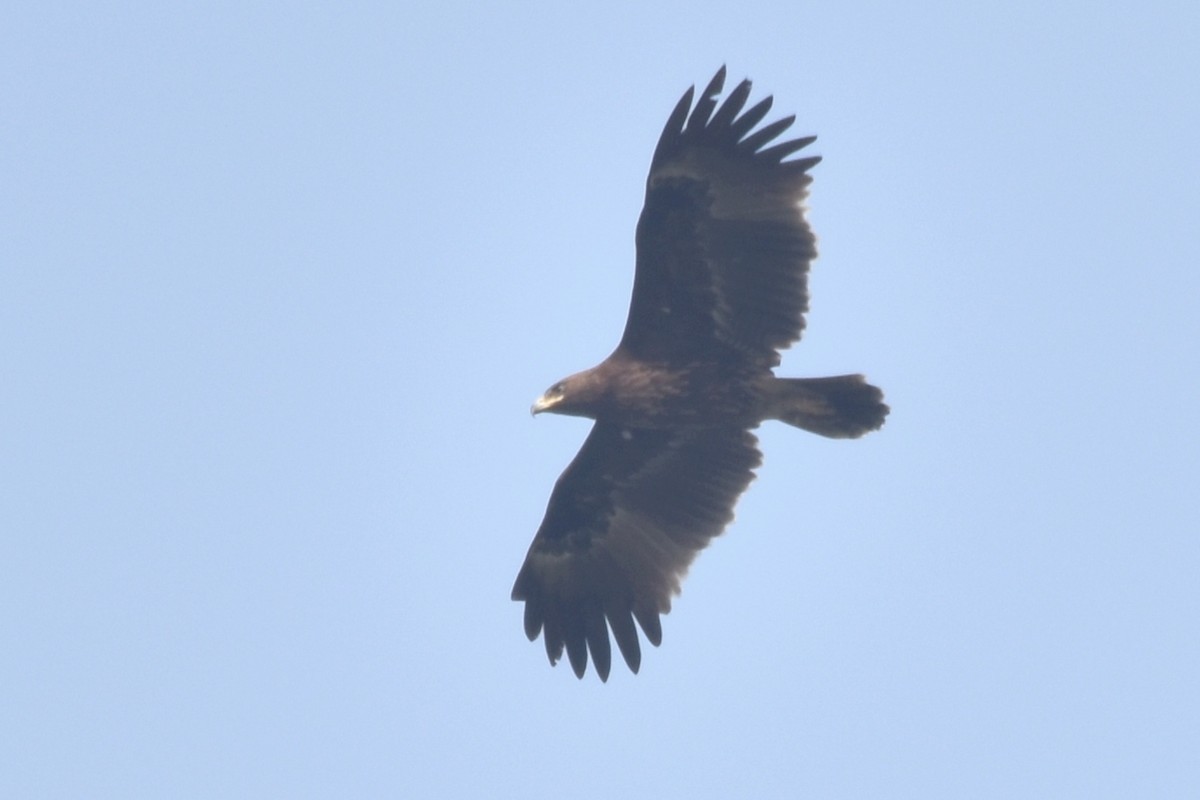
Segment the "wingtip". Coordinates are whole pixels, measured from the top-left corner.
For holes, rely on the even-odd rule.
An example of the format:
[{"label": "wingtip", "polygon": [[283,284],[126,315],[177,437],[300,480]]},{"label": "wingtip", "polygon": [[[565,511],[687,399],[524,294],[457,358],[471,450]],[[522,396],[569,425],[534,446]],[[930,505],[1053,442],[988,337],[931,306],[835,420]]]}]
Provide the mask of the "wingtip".
[{"label": "wingtip", "polygon": [[653,646],[657,647],[661,645],[662,637],[661,617],[658,610],[646,607],[635,607],[633,612],[636,619],[647,639]]},{"label": "wingtip", "polygon": [[710,81],[705,91],[705,95],[714,95],[722,90],[727,74],[727,65],[723,63]]},{"label": "wingtip", "polygon": [[659,163],[662,159],[666,158],[674,143],[681,135],[695,96],[695,87],[691,86],[683,93],[669,117],[663,128],[652,159],[652,165]]},{"label": "wingtip", "polygon": [[587,670],[588,658],[586,646],[576,647],[568,645],[567,650],[568,659],[573,671],[577,678],[582,679]]},{"label": "wingtip", "polygon": [[716,72],[705,88],[701,95],[701,101],[710,101],[716,98],[722,92],[727,74],[726,68],[723,64],[720,69]]}]

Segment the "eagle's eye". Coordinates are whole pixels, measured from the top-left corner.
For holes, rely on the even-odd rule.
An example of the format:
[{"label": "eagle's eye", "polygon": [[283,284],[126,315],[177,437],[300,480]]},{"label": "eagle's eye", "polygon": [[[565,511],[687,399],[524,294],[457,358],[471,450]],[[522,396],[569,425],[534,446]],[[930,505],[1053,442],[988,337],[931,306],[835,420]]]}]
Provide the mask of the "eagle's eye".
[{"label": "eagle's eye", "polygon": [[561,382],[555,384],[548,390],[547,394],[551,396],[562,396],[564,392],[564,384]]}]

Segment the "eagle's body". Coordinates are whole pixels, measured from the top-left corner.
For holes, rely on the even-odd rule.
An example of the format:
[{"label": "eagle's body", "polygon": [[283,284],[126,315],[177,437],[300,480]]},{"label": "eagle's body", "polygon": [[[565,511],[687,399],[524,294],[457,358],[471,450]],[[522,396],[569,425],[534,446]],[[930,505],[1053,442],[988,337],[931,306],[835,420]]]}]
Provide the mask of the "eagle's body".
[{"label": "eagle's body", "polygon": [[597,421],[578,455],[557,482],[544,519],[513,588],[513,599],[525,601],[525,630],[531,641],[541,632],[552,664],[565,648],[576,674],[582,677],[590,651],[600,677],[606,680],[611,664],[610,630],[632,671],[640,666],[640,650],[634,618],[653,645],[661,642],[661,621],[691,561],[732,519],[734,505],[762,461],[752,429],[772,418],[828,437],[856,437],[881,425],[887,412],[881,392],[858,375],[811,379],[778,378],[773,374],[782,350],[799,338],[807,308],[807,271],[816,249],[801,206],[816,158],[783,160],[814,139],[798,139],[766,147],[793,122],[789,117],[750,133],[770,109],[770,97],[742,113],[751,85],[743,80],[718,110],[716,100],[725,80],[722,67],[692,110],[692,89],[684,95],[669,119],[652,159],[645,206],[637,229],[637,269],[628,320],[619,346],[602,364],[554,384],[532,409],[592,418]]}]

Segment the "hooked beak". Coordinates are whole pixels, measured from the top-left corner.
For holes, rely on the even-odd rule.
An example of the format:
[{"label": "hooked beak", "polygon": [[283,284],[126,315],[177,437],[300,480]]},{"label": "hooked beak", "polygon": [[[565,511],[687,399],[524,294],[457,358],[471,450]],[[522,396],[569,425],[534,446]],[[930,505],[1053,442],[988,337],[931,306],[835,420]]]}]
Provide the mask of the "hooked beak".
[{"label": "hooked beak", "polygon": [[551,408],[557,403],[557,399],[548,398],[545,394],[535,401],[530,410],[532,417]]}]

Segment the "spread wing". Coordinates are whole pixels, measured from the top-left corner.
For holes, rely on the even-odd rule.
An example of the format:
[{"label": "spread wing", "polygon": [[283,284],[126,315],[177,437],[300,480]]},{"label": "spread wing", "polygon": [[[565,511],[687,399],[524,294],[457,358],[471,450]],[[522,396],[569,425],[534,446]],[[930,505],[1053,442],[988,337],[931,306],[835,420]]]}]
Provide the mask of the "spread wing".
[{"label": "spread wing", "polygon": [[681,98],[664,128],[649,170],[645,203],[637,229],[637,265],[630,310],[621,345],[638,358],[682,362],[701,351],[709,355],[722,349],[754,366],[776,367],[780,351],[800,338],[807,306],[807,270],[815,254],[815,240],[803,216],[801,204],[811,179],[807,172],[820,158],[783,160],[814,140],[815,136],[773,143],[794,122],[794,117],[783,118],[750,133],[772,107],[770,96],[743,112],[752,84],[742,81],[718,109],[716,100],[724,85],[724,66],[703,91],[693,110],[691,89]]},{"label": "spread wing", "polygon": [[606,681],[611,665],[610,629],[629,667],[636,673],[640,664],[640,646],[633,619],[655,647],[662,641],[660,614],[666,613],[693,558],[731,521],[736,500],[749,484],[761,458],[754,435],[737,428],[664,430],[630,429],[598,421],[573,462],[558,479],[543,520],[514,585],[512,598],[525,601],[524,630],[531,641],[542,633],[550,663],[555,664],[565,649],[576,676],[583,677],[590,651],[597,673]]}]

